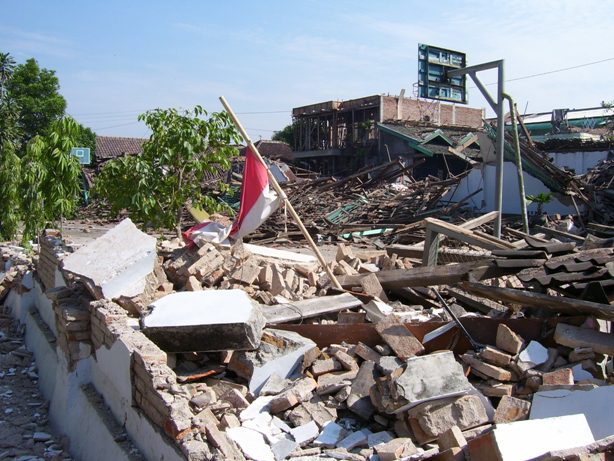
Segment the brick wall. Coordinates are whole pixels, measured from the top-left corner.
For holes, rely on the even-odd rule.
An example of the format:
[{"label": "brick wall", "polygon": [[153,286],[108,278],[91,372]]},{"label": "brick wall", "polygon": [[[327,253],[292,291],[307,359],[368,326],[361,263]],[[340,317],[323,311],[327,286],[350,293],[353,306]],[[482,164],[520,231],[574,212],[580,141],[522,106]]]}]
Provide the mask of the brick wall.
[{"label": "brick wall", "polygon": [[45,291],[47,296],[52,302],[55,315],[57,334],[57,344],[66,357],[68,364],[69,370],[73,370],[77,362],[90,356],[92,343],[91,336],[89,305],[90,299],[84,288],[76,287],[71,288],[61,287]]},{"label": "brick wall", "polygon": [[60,262],[62,254],[66,251],[59,230],[46,229],[40,237],[39,242],[39,248],[40,248],[38,260],[36,267],[38,276],[42,283],[45,289],[52,288],[55,286],[55,274]]},{"label": "brick wall", "polygon": [[[478,128],[482,126],[483,110],[464,106],[442,103],[436,101],[420,100],[404,98],[401,104],[401,120],[414,121],[429,121],[433,123],[444,125],[456,125],[473,127]],[[382,96],[382,106],[383,120],[398,120],[397,102],[399,98],[390,96]]]}]

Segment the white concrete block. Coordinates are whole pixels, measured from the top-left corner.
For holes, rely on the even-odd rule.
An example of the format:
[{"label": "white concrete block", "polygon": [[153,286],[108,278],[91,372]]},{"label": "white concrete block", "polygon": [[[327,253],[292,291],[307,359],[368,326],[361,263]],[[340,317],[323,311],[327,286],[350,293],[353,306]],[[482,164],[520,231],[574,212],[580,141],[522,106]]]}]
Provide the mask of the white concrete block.
[{"label": "white concrete block", "polygon": [[538,456],[552,450],[559,450],[587,445],[595,441],[584,415],[578,414],[561,417],[542,419],[519,421],[511,423],[497,425],[493,433],[499,453],[499,458],[494,458],[503,461],[524,461]]},{"label": "white concrete block", "polygon": [[63,270],[74,274],[82,279],[96,298],[106,298],[111,299],[123,296],[131,297],[142,293],[145,287],[145,279],[154,269],[156,258],[156,239],[138,230],[130,219],[126,219],[100,237],[67,256],[63,261]]},{"label": "white concrete block", "polygon": [[534,394],[530,415],[530,420],[560,416],[578,414],[584,414],[596,441],[597,440],[614,435],[614,413],[612,405],[614,401],[614,386],[601,386],[588,391],[564,389],[538,392]]},{"label": "white concrete block", "polygon": [[265,441],[263,435],[258,432],[248,428],[242,427],[234,427],[226,430],[226,434],[237,444],[246,456],[255,461],[276,461],[273,452],[270,447]]},{"label": "white concrete block", "polygon": [[518,359],[518,365],[521,369],[525,371],[536,367],[544,363],[548,360],[548,349],[543,346],[537,341],[531,341],[525,349],[519,354]]},{"label": "white concrete block", "polygon": [[373,433],[367,428],[361,430],[353,432],[340,441],[337,445],[338,448],[343,448],[349,451],[350,450],[356,447],[363,446],[367,446],[368,436]]},{"label": "white concrete block", "polygon": [[572,370],[574,381],[579,382],[579,381],[590,380],[594,379],[593,375],[589,372],[583,369],[582,365],[579,363],[572,367]]},{"label": "white concrete block", "polygon": [[160,347],[167,352],[206,351],[227,350],[245,350],[256,349],[259,345],[265,320],[259,308],[243,290],[205,290],[204,291],[172,293],[150,304],[151,312],[141,319],[141,325],[145,334]]},{"label": "white concrete block", "polygon": [[319,429],[317,425],[314,421],[310,421],[310,422],[297,427],[291,429],[290,433],[294,439],[297,444],[302,445],[307,443],[315,439],[319,434]]},{"label": "white concrete block", "polygon": [[368,435],[367,444],[370,449],[376,445],[386,443],[394,439],[393,435],[387,431],[383,431],[374,433]]},{"label": "white concrete block", "polygon": [[[284,379],[292,377],[302,362],[305,353],[316,346],[315,342],[295,332],[272,329],[266,329],[260,346],[256,351],[235,352],[229,365],[230,369],[249,381],[249,389],[252,394],[257,396],[268,379],[274,374]],[[276,338],[269,342],[266,336]]]},{"label": "white concrete block", "polygon": [[256,399],[246,408],[241,412],[239,416],[241,421],[245,421],[256,418],[260,413],[269,411],[271,401],[276,397],[274,396],[261,396]]},{"label": "white concrete block", "polygon": [[347,431],[341,426],[333,421],[329,421],[329,422],[325,424],[320,434],[313,443],[316,446],[320,446],[326,448],[331,448],[335,447],[340,440],[344,437]]}]

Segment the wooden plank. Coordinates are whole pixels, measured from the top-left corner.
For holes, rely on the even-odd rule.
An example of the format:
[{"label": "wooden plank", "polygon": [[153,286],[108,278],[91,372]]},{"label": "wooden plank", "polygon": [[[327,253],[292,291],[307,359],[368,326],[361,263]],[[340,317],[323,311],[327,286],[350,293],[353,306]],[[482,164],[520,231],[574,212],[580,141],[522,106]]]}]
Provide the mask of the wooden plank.
[{"label": "wooden plank", "polygon": [[[438,250],[438,262],[442,263],[451,262],[458,262],[459,260],[470,261],[480,260],[490,257],[490,250],[483,250],[477,251],[464,248],[460,249],[456,248],[441,247],[441,245]],[[416,248],[412,245],[406,245],[394,244],[386,247],[386,251],[388,255],[397,254],[397,256],[404,258],[406,257],[418,259],[422,260],[424,252],[422,242],[420,248]]]},{"label": "wooden plank", "polygon": [[[490,258],[485,260],[450,265],[427,267],[419,267],[408,269],[400,269],[379,271],[375,273],[382,286],[386,289],[407,287],[440,285],[457,283],[465,279],[471,271],[485,266],[497,268]],[[366,275],[343,276],[338,278],[344,288],[349,288],[360,285],[360,279]]]},{"label": "wooden plank", "polygon": [[336,312],[361,306],[362,302],[350,293],[345,293],[337,295],[320,297],[302,300],[286,304],[282,304],[271,306],[263,306],[262,311],[267,321],[267,324],[275,324],[294,321],[317,316],[324,314]]},{"label": "wooden plank", "polygon": [[511,228],[506,228],[504,233],[507,233],[515,237],[516,237],[520,238],[524,240],[527,236],[532,238],[537,241],[539,241],[543,243],[548,243],[548,240],[545,239],[545,234],[538,234],[530,235],[515,229]]},{"label": "wooden plank", "polygon": [[488,286],[477,283],[468,282],[464,282],[460,284],[462,288],[471,293],[491,299],[496,300],[515,303],[536,308],[545,308],[557,312],[575,315],[581,314],[590,315],[607,320],[614,320],[614,307],[607,304],[596,303],[559,296],[549,296],[544,294],[521,290]]},{"label": "wooden plank", "polygon": [[443,307],[441,305],[417,292],[411,288],[396,288],[391,290],[394,294],[408,302],[417,305],[422,305],[424,308],[429,309],[435,308],[436,309],[440,309]]},{"label": "wooden plank", "polygon": [[495,301],[478,297],[457,288],[448,287],[447,292],[456,298],[458,302],[476,310],[490,317],[495,318],[505,315],[509,310],[509,308]]},{"label": "wooden plank", "polygon": [[542,267],[545,261],[544,259],[495,259],[494,261],[498,267],[505,268],[515,268],[519,269],[537,267]]},{"label": "wooden plank", "polygon": [[497,249],[507,249],[514,248],[509,243],[501,241],[500,243],[484,237],[477,235],[470,230],[433,218],[425,218],[426,228],[435,233],[441,233],[456,239],[467,243],[473,245],[490,250]]},{"label": "wooden plank", "polygon": [[516,249],[512,250],[492,250],[492,256],[508,258],[519,259],[547,259],[547,255],[544,251],[538,250],[523,250]]},{"label": "wooden plank", "polygon": [[550,228],[543,226],[538,225],[534,227],[549,235],[550,235],[567,239],[574,241],[578,243],[583,243],[585,240],[585,238],[580,236],[561,231],[556,229]]},{"label": "wooden plank", "polygon": [[614,355],[614,334],[601,332],[587,328],[581,328],[570,325],[559,323],[556,328],[554,338],[557,343],[571,348],[584,347],[590,347],[594,352],[609,355]]}]

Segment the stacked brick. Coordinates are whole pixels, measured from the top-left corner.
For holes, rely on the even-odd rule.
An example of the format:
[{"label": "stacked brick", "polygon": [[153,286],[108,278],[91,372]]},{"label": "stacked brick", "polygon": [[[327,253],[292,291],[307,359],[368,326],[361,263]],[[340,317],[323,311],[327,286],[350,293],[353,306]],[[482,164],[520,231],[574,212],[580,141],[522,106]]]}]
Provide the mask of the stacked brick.
[{"label": "stacked brick", "polygon": [[56,320],[57,336],[57,343],[59,347],[65,354],[70,370],[72,370],[77,362],[90,356],[91,352],[91,340],[90,317],[88,308],[89,302],[86,292],[78,287],[74,288],[59,287],[46,291],[48,298],[52,300]]},{"label": "stacked brick", "polygon": [[55,285],[55,274],[60,262],[62,255],[65,251],[65,249],[60,231],[52,229],[48,229],[44,231],[39,240],[40,250],[38,261],[36,266],[38,276],[43,284],[44,288],[53,288]]},{"label": "stacked brick", "polygon": [[95,301],[90,303],[91,340],[93,345],[94,350],[98,350],[103,345],[110,349],[119,336],[121,331],[127,327],[127,315],[125,310],[116,304],[105,300]]}]

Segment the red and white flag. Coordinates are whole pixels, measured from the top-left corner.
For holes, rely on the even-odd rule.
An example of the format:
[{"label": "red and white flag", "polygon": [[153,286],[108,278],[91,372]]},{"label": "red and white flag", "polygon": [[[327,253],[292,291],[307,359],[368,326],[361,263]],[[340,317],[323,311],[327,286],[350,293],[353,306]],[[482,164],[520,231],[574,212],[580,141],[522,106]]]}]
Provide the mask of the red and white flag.
[{"label": "red and white flag", "polygon": [[275,191],[269,188],[269,180],[266,167],[256,156],[248,146],[246,152],[246,157],[243,175],[243,179],[239,215],[233,224],[229,235],[234,239],[238,239],[250,233],[259,227],[279,206],[279,200]]},{"label": "red and white flag", "polygon": [[267,169],[248,146],[246,150],[246,158],[244,168],[239,214],[230,228],[226,227],[214,222],[204,222],[192,227],[182,234],[186,244],[202,246],[205,242],[220,243],[228,243],[226,238],[238,239],[254,231],[278,208],[280,200],[274,190],[270,190]]}]

